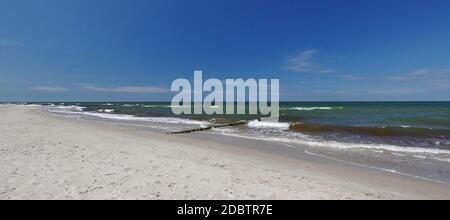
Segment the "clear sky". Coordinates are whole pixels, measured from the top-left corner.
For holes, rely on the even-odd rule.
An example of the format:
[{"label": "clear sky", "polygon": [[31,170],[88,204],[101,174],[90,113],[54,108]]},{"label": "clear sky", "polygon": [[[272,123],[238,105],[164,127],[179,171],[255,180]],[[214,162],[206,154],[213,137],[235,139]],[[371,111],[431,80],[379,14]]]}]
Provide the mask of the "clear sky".
[{"label": "clear sky", "polygon": [[157,101],[170,100],[174,93],[167,92],[173,80],[180,77],[192,79],[194,70],[203,70],[205,78],[280,78],[281,100],[315,101],[332,100],[450,100],[450,1],[442,0],[327,0],[296,1],[264,0],[203,0],[39,0],[0,0],[0,101]]}]

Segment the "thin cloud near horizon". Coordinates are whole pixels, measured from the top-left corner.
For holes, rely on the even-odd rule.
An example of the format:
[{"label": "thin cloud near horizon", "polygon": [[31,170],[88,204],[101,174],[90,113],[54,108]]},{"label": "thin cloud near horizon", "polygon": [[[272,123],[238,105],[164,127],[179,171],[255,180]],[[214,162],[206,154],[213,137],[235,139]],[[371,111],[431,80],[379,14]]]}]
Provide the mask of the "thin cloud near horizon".
[{"label": "thin cloud near horizon", "polygon": [[403,82],[409,82],[414,81],[424,83],[431,85],[437,85],[442,87],[446,87],[450,88],[450,68],[447,69],[419,69],[411,71],[405,74],[388,75],[378,76],[380,77],[372,76],[365,76],[345,75],[341,75],[341,79],[342,78],[349,81],[364,80],[379,80]]},{"label": "thin cloud near horizon", "polygon": [[31,87],[31,89],[39,91],[50,92],[65,92],[69,90],[68,88],[60,87],[41,86],[33,86],[35,87]]}]

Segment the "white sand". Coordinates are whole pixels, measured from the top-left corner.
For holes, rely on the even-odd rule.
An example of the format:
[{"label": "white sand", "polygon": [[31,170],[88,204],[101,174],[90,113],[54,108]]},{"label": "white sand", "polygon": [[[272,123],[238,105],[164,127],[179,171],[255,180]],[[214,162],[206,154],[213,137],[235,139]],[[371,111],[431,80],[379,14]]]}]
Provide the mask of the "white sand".
[{"label": "white sand", "polygon": [[248,150],[229,147],[207,141],[168,135],[100,122],[61,118],[45,115],[37,108],[7,105],[1,105],[0,110],[0,199],[450,199],[450,189],[448,185],[392,174],[355,168],[302,161],[295,161]]}]

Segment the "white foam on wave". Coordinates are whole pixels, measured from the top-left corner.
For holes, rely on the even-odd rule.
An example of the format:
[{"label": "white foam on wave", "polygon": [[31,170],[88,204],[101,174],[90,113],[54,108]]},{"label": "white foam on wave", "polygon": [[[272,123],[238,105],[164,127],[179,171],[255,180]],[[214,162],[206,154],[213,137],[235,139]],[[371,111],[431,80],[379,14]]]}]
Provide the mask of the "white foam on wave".
[{"label": "white foam on wave", "polygon": [[[180,105],[143,105],[140,107],[149,108],[189,108],[192,106],[188,105],[186,106]],[[211,108],[220,108],[220,106],[211,106]]]},{"label": "white foam on wave", "polygon": [[170,108],[170,106],[166,106],[156,105],[144,105],[141,107],[148,108]]},{"label": "white foam on wave", "polygon": [[77,111],[81,112],[82,111],[86,108],[84,107],[82,107],[74,105],[69,105],[71,106],[50,106],[53,108],[62,110]]},{"label": "white foam on wave", "polygon": [[326,110],[339,109],[343,109],[343,107],[292,107],[294,108],[288,108],[291,110],[308,111],[319,110]]},{"label": "white foam on wave", "polygon": [[450,151],[441,149],[431,148],[411,147],[407,147],[385,144],[370,144],[352,143],[348,143],[332,141],[325,141],[321,142],[308,142],[307,144],[311,146],[324,146],[342,149],[360,149],[379,150],[383,150],[395,152],[408,153],[418,153],[425,154],[442,155],[446,155],[450,156]]},{"label": "white foam on wave", "polygon": [[253,121],[248,122],[247,126],[253,128],[274,128],[278,129],[287,130],[289,129],[289,123],[272,122],[268,122],[264,121],[253,120]]},{"label": "white foam on wave", "polygon": [[[42,105],[34,104],[18,104],[18,106],[33,107],[42,107]],[[15,104],[10,104],[13,105],[17,105]]]},{"label": "white foam on wave", "polygon": [[99,112],[110,113],[114,112],[114,109],[100,109]]},{"label": "white foam on wave", "polygon": [[[147,122],[161,123],[176,124],[195,125],[203,127],[207,127],[211,124],[208,122],[192,120],[179,118],[169,117],[137,117],[132,115],[120,114],[111,114],[106,111],[102,112],[92,112],[74,111],[70,111],[70,108],[64,108],[66,109],[48,110],[51,112],[57,113],[74,114],[83,115],[87,116],[113,120],[124,121]],[[111,111],[113,109],[103,109]]]},{"label": "white foam on wave", "polygon": [[205,122],[193,120],[185,119],[170,117],[137,117],[132,115],[118,114],[92,113],[94,112],[83,112],[84,115],[86,115],[103,118],[108,119],[119,120],[132,121],[151,122],[162,123],[179,124],[198,125],[204,127],[208,126],[210,122]]}]

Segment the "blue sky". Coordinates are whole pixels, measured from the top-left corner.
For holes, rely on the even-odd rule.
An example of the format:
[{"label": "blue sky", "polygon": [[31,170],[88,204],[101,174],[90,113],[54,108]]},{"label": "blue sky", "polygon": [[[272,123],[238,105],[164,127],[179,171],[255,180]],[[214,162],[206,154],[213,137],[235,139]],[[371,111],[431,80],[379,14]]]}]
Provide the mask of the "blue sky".
[{"label": "blue sky", "polygon": [[254,1],[236,0],[209,1],[137,0],[0,0],[0,101],[157,101],[170,100],[174,94],[167,91],[175,78],[193,78],[193,70],[204,70],[204,78],[280,78],[281,100],[314,101],[353,100],[450,100],[450,1],[425,0],[421,1],[379,0]]}]

